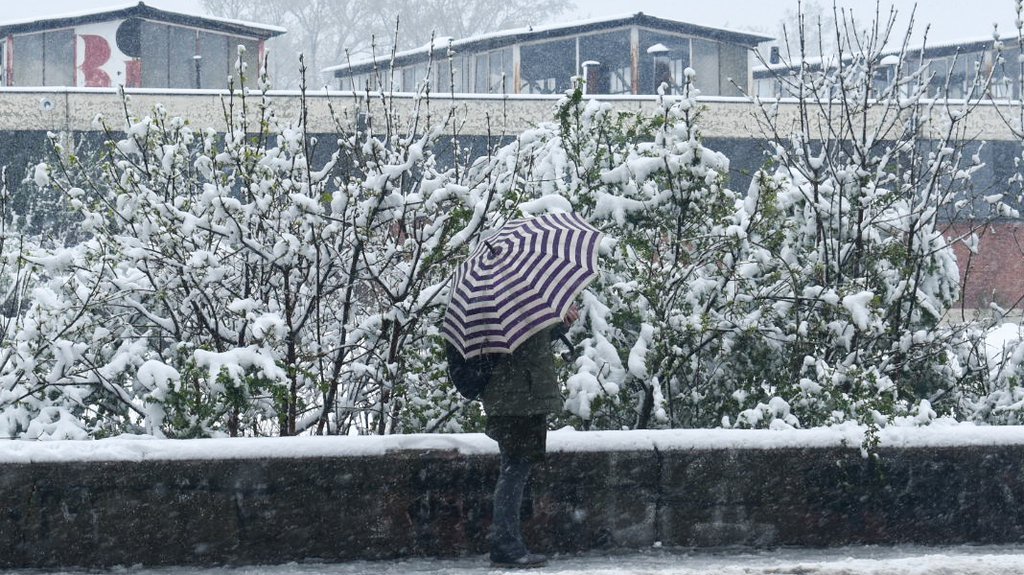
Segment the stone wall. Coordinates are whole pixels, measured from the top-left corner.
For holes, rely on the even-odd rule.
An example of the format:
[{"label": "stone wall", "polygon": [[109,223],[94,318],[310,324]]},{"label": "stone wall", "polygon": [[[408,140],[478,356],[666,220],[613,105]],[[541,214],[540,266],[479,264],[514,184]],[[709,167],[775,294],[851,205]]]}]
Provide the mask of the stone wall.
[{"label": "stone wall", "polygon": [[[404,450],[385,454],[296,458],[248,458],[219,460],[5,463],[0,478],[0,568],[75,566],[249,564],[477,554],[485,552],[491,491],[496,475],[496,455],[442,450]],[[650,547],[658,542],[668,546],[827,546],[853,544],[981,544],[1020,543],[1024,528],[1024,445],[882,448],[871,458],[849,447],[797,447],[770,449],[715,448],[587,452],[553,452],[534,475],[524,529],[533,548],[548,552]]]}]

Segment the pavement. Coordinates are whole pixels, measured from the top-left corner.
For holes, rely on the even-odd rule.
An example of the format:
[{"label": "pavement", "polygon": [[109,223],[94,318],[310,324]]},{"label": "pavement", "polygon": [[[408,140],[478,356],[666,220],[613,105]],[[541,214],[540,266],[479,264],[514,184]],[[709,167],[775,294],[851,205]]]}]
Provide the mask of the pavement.
[{"label": "pavement", "polygon": [[[591,553],[553,556],[546,567],[528,570],[529,574],[544,575],[1024,575],[1024,542],[1019,546],[955,546],[933,547],[910,546],[878,547],[871,546],[824,549],[788,549],[760,550],[738,549],[692,550],[656,548],[642,552]],[[489,575],[524,571],[492,568],[486,556],[473,556],[457,559],[412,559],[388,561],[364,561],[330,564],[316,562],[258,566],[204,568],[188,567],[122,567],[111,569],[105,573],[140,575],[452,575]],[[104,571],[88,570],[0,570],[1,575],[95,575]]]}]

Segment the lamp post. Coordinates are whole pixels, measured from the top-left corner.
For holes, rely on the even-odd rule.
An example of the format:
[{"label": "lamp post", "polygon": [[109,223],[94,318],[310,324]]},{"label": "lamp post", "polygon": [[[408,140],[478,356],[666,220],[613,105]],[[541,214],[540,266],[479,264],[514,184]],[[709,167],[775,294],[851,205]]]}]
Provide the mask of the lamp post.
[{"label": "lamp post", "polygon": [[593,94],[598,87],[596,84],[596,74],[592,78],[591,69],[596,70],[600,63],[600,62],[593,60],[588,60],[581,63],[584,81],[583,88],[583,93],[586,95]]},{"label": "lamp post", "polygon": [[891,54],[882,58],[879,63],[885,72],[885,87],[887,88],[893,84],[895,80],[897,68],[901,62],[900,56]]},{"label": "lamp post", "polygon": [[195,85],[196,89],[202,88],[201,77],[201,67],[202,55],[196,53],[193,57],[195,68]]},{"label": "lamp post", "polygon": [[661,82],[658,76],[658,70],[659,56],[665,55],[669,53],[670,49],[662,43],[657,43],[647,48],[647,54],[652,55],[653,59],[653,80],[654,84],[653,89],[653,94],[658,94],[658,90],[660,86]]}]

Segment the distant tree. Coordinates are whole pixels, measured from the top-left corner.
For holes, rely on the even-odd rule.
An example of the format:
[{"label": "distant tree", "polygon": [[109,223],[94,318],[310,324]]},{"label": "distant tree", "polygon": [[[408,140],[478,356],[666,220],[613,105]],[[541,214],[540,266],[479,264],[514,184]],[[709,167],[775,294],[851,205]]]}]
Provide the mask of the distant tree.
[{"label": "distant tree", "polygon": [[[802,58],[816,58],[833,55],[843,49],[849,51],[857,49],[851,46],[840,46],[841,42],[856,42],[860,39],[868,37],[871,31],[867,29],[850,29],[858,22],[884,20],[886,15],[881,13],[881,6],[877,4],[874,14],[854,14],[852,10],[816,0],[797,0],[796,9],[787,10],[777,24],[776,37],[779,43],[780,55],[785,61],[798,61]],[[894,16],[896,12],[892,8],[889,15]]]},{"label": "distant tree", "polygon": [[400,28],[400,47],[407,48],[425,45],[430,41],[431,35],[451,37],[458,39],[493,31],[542,24],[574,8],[573,0],[481,0],[470,2],[459,0],[424,0],[415,4],[415,10],[408,10],[410,3],[405,0],[387,0],[380,6],[393,18],[400,17],[402,24]]},{"label": "distant tree", "polygon": [[217,16],[278,25],[286,28],[289,32],[268,42],[268,69],[274,86],[280,88],[296,88],[299,81],[298,58],[301,53],[308,68],[318,75],[320,69],[344,61],[346,47],[353,54],[367,53],[374,35],[388,34],[392,24],[373,2],[362,0],[339,2],[331,0],[203,0],[203,6],[210,13]]},{"label": "distant tree", "polygon": [[399,50],[426,44],[432,35],[459,38],[501,29],[544,23],[574,7],[572,0],[485,0],[469,3],[452,0],[426,0],[416,3],[393,0],[203,0],[203,8],[212,15],[273,24],[285,27],[289,33],[269,41],[269,70],[274,87],[293,88],[298,85],[298,55],[302,53],[309,69],[317,72],[325,67],[343,63],[350,58],[361,58],[369,55],[375,46],[396,44]]}]

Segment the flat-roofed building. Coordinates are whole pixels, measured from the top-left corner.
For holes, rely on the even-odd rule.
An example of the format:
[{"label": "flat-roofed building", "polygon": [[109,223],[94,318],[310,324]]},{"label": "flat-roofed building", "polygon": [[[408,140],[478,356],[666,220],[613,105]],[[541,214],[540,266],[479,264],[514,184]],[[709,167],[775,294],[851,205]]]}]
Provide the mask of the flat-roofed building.
[{"label": "flat-roofed building", "polygon": [[[901,58],[898,50],[882,51],[874,55],[876,60],[870,63],[873,79],[873,90],[880,95],[897,79],[897,66],[903,64],[902,76],[906,77],[926,68],[928,80],[926,96],[932,98],[966,99],[990,96],[995,99],[1020,99],[1021,92],[1020,46],[1015,38],[996,41],[991,34],[981,37],[967,38],[920,46],[908,47]],[[753,67],[753,94],[762,98],[795,97],[800,88],[799,74],[808,74],[812,77],[833,74],[839,69],[840,59],[838,55],[803,59],[780,57],[777,51],[772,51],[769,61]],[[863,65],[861,55],[847,55],[843,60],[843,66]]]},{"label": "flat-roofed building", "polygon": [[757,34],[698,25],[637,13],[628,16],[557,25],[506,30],[464,39],[436,38],[432,45],[397,53],[392,61],[391,55],[334,66],[326,69],[337,80],[339,88],[349,90],[415,92],[428,85],[432,91],[483,94],[557,94],[571,88],[573,77],[584,77],[587,94],[654,95],[663,83],[668,91],[677,91],[684,81],[684,72],[688,67],[695,71],[694,83],[704,96],[737,96],[748,89],[753,47],[772,38]]},{"label": "flat-roofed building", "polygon": [[285,33],[284,29],[273,26],[166,11],[139,2],[110,8],[29,21],[0,22],[0,85],[28,87],[50,86],[69,87],[108,87],[117,86],[153,88],[225,88],[235,69],[239,46],[245,47],[242,59],[251,77],[257,75],[265,39]]}]

